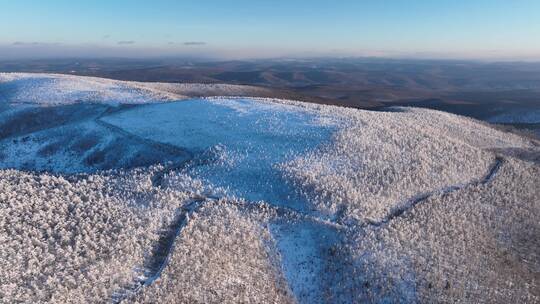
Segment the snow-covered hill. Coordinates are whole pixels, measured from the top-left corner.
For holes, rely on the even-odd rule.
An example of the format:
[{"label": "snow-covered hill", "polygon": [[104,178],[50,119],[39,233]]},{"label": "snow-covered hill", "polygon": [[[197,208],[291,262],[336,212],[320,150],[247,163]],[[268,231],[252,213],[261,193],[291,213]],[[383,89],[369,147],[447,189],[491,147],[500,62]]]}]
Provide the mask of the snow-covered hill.
[{"label": "snow-covered hill", "polygon": [[185,99],[189,96],[234,96],[249,95],[254,96],[268,94],[267,90],[251,86],[220,84],[187,84],[153,83],[134,82],[113,80],[101,78],[56,74],[10,73],[0,73],[0,99],[10,103],[17,103],[47,105],[58,105],[88,103],[127,104],[139,104],[152,103]]},{"label": "snow-covered hill", "polygon": [[87,77],[35,74],[0,74],[0,285],[0,299],[12,302],[92,303],[96,302],[177,303],[248,303],[469,302],[539,302],[540,228],[540,166],[529,156],[539,154],[538,142],[496,130],[484,123],[443,112],[410,108],[394,108],[382,113],[274,99],[229,97],[198,98],[209,95],[258,95],[253,87],[130,83]]}]

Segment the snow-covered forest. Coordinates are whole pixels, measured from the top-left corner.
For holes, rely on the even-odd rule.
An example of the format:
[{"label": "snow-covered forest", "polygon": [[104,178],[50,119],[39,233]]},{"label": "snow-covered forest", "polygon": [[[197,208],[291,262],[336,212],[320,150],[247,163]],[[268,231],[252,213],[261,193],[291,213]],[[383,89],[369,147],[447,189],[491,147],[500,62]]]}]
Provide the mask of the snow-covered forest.
[{"label": "snow-covered forest", "polygon": [[141,83],[53,74],[0,74],[0,303],[455,303],[540,303],[540,141],[495,129],[487,123],[439,111],[398,107],[380,111],[369,111],[276,99],[233,97],[237,95],[258,95],[256,87],[221,85]]}]

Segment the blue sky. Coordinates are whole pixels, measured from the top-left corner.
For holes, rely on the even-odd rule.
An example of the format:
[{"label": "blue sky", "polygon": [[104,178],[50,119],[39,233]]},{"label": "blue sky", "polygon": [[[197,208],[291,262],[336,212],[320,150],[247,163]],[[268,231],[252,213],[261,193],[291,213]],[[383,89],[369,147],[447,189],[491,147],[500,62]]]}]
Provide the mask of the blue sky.
[{"label": "blue sky", "polygon": [[120,54],[144,56],[196,54],[220,57],[265,57],[284,56],[343,55],[405,57],[484,58],[540,58],[540,1],[534,0],[485,0],[421,1],[407,0],[367,1],[279,0],[271,1],[223,0],[219,1],[119,0],[70,1],[64,0],[0,0],[0,55],[29,54],[51,54],[116,55]]}]

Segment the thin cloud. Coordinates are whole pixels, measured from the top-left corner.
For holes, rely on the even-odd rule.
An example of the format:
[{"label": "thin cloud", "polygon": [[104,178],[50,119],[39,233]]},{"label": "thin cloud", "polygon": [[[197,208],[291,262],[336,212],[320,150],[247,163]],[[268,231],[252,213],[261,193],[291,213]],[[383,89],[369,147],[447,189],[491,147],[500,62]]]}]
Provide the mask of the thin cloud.
[{"label": "thin cloud", "polygon": [[196,41],[190,41],[182,43],[186,46],[199,46],[206,45],[206,42]]},{"label": "thin cloud", "polygon": [[45,45],[45,43],[35,42],[27,42],[17,41],[12,44],[18,46],[25,45]]},{"label": "thin cloud", "polygon": [[13,46],[18,47],[47,47],[58,46],[62,45],[61,43],[57,42],[52,43],[48,42],[37,42],[35,41],[33,42],[16,41],[12,43]]},{"label": "thin cloud", "polygon": [[104,35],[103,34],[102,39],[108,39],[112,36],[108,34]]},{"label": "thin cloud", "polygon": [[118,41],[117,44],[120,45],[131,45],[135,44],[135,41],[130,40],[128,41]]}]

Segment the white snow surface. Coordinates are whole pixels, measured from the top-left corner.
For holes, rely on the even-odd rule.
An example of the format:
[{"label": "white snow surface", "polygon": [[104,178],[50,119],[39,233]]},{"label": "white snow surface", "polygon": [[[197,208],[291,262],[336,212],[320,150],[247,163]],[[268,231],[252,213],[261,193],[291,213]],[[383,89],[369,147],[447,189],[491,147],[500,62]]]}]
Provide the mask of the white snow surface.
[{"label": "white snow surface", "polygon": [[211,161],[198,165],[189,171],[191,175],[206,181],[214,186],[229,189],[229,194],[254,201],[262,200],[276,204],[299,208],[306,207],[298,197],[294,197],[294,191],[283,179],[276,166],[281,163],[299,156],[329,141],[333,132],[339,123],[310,109],[292,105],[258,101],[251,99],[197,99],[183,102],[145,106],[107,116],[104,120],[138,136],[163,142],[187,149]]}]

